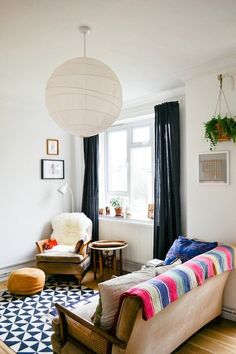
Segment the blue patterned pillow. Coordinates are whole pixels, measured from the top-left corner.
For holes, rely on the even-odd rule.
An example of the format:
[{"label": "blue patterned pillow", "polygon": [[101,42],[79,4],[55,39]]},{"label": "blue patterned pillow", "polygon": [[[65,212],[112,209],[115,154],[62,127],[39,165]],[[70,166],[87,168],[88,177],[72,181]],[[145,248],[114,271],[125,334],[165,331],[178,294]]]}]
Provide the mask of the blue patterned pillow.
[{"label": "blue patterned pillow", "polygon": [[164,261],[164,265],[166,265],[170,264],[175,260],[179,258],[182,262],[183,263],[192,258],[198,255],[208,251],[216,247],[217,247],[217,242],[206,242],[198,241],[193,239],[189,239],[183,236],[179,236],[178,239],[176,239],[171,247],[168,252]]}]

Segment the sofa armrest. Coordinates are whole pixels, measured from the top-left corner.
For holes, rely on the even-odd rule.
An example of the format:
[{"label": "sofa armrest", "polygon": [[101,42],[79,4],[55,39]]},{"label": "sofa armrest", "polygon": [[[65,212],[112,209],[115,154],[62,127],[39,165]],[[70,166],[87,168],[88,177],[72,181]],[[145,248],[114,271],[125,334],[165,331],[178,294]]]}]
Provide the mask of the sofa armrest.
[{"label": "sofa armrest", "polygon": [[[135,323],[138,312],[141,308],[141,304],[140,300],[136,297],[131,297],[129,298],[125,298],[121,306],[115,329],[115,333],[116,337],[125,342],[128,343],[130,337]],[[127,318],[129,319],[127,322]]]},{"label": "sofa armrest", "polygon": [[84,353],[93,353],[99,347],[104,354],[110,352],[113,344],[123,349],[127,348],[126,347],[126,343],[122,341],[101,329],[97,327],[90,322],[86,320],[78,315],[72,312],[63,306],[56,303],[55,305],[59,313],[60,329],[61,346],[63,347],[68,342],[76,345],[83,350]]},{"label": "sofa armrest", "polygon": [[47,239],[40,240],[36,242],[37,249],[39,253],[43,253],[44,252],[43,245],[47,242],[49,242],[49,238]]}]

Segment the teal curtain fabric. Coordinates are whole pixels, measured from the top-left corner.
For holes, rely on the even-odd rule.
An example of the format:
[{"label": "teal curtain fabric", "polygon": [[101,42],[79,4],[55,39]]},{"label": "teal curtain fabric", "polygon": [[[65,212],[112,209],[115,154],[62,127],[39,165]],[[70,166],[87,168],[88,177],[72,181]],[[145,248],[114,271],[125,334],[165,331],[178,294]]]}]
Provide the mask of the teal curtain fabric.
[{"label": "teal curtain fabric", "polygon": [[154,258],[156,258],[164,260],[167,253],[173,242],[181,233],[181,218],[180,195],[180,139],[179,104],[178,102],[168,102],[154,107],[155,113],[155,169],[154,192],[154,201],[155,205],[154,216]]},{"label": "teal curtain fabric", "polygon": [[84,150],[84,161],[85,165],[84,176],[83,192],[82,203],[82,211],[92,220],[93,226],[93,241],[97,241],[99,238],[99,222],[98,217],[99,199],[99,179],[98,175],[99,153],[99,136],[97,135],[87,138],[83,138]]}]

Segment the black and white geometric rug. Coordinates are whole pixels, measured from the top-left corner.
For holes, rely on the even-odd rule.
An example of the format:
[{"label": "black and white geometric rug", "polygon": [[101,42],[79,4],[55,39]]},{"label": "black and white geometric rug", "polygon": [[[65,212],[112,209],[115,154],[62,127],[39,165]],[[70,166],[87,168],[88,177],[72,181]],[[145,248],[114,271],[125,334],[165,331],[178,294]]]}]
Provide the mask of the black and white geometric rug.
[{"label": "black and white geometric rug", "polygon": [[91,298],[97,294],[97,290],[92,290],[83,286],[79,286],[73,278],[62,278],[50,277],[46,282],[44,289],[41,293],[30,296],[16,296],[12,295],[7,291],[0,292],[0,339],[9,347],[18,354],[52,354],[52,350],[50,338],[52,333],[51,320],[57,314],[54,304],[59,303],[69,308],[74,308],[80,301],[82,305],[90,302]]}]

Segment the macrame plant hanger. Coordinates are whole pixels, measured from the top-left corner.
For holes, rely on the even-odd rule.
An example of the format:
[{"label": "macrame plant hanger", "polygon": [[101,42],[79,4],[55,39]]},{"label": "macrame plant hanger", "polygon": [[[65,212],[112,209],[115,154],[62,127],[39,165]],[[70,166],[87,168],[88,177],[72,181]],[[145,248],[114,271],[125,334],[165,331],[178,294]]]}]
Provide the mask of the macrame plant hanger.
[{"label": "macrame plant hanger", "polygon": [[[221,74],[217,76],[220,83],[220,88],[216,106],[214,117],[222,121],[222,123],[225,118],[230,118],[232,117],[226,98],[223,88],[223,75]],[[218,137],[218,141],[220,142],[227,141],[231,139],[227,132],[226,132],[222,126],[222,124],[217,123]],[[223,97],[227,111],[228,111],[224,117],[221,116],[222,102],[222,97]]]},{"label": "macrame plant hanger", "polygon": [[218,116],[220,119],[221,115],[221,110],[222,104],[221,106],[222,101],[222,97],[224,98],[225,104],[228,112],[226,115],[227,118],[227,114],[229,114],[229,116],[228,118],[232,117],[228,104],[226,98],[223,88],[223,76],[224,75],[220,74],[218,75],[218,79],[220,83],[220,88],[218,97],[215,111],[214,116],[215,117],[217,118]]}]

